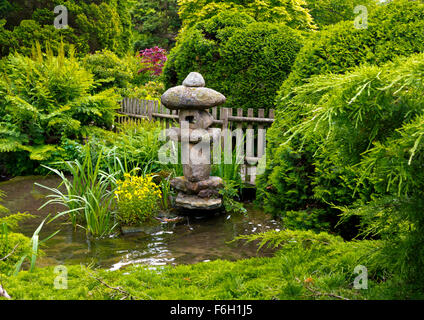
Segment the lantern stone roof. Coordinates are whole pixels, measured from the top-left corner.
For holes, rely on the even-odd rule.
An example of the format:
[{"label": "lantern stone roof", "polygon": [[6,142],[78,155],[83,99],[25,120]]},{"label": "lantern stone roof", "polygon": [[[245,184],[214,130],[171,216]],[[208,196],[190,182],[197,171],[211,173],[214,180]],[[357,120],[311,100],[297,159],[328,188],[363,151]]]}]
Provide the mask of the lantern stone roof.
[{"label": "lantern stone roof", "polygon": [[195,72],[191,72],[182,83],[184,84],[169,89],[161,96],[161,103],[168,108],[174,110],[184,109],[189,110],[199,110],[211,108],[225,103],[226,99],[224,95],[210,88],[205,88],[205,82],[203,76],[199,73]]}]

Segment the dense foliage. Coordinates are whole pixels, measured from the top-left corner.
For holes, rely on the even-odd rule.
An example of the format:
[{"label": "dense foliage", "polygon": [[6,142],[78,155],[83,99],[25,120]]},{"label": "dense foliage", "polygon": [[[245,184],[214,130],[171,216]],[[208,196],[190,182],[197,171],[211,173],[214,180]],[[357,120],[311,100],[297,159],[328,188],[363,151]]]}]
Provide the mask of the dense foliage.
[{"label": "dense foliage", "polygon": [[304,83],[307,79],[313,75],[328,73],[342,73],[348,71],[365,62],[379,65],[399,55],[408,55],[424,51],[424,5],[423,1],[396,0],[369,12],[367,29],[355,29],[353,21],[346,21],[331,26],[311,36],[300,51],[292,68],[293,71],[283,85],[281,91],[282,96],[288,94],[294,86]]},{"label": "dense foliage", "polygon": [[4,75],[0,81],[0,147],[2,163],[11,173],[22,174],[31,172],[37,168],[38,161],[50,159],[58,149],[63,138],[81,138],[89,126],[96,126],[107,128],[111,128],[118,103],[119,96],[111,89],[94,94],[90,93],[94,85],[93,75],[83,68],[71,52],[70,57],[66,58],[62,47],[56,57],[50,50],[44,55],[39,47],[33,53],[30,58],[19,54],[10,55],[4,63]]},{"label": "dense foliage", "polygon": [[[32,1],[19,0],[12,3],[6,0],[1,0],[4,9],[0,12],[0,33],[1,55],[6,55],[10,52],[16,51],[29,55],[32,46],[38,41],[43,47],[47,45],[54,50],[58,49],[61,41],[75,46],[79,55],[103,49],[108,49],[120,55],[132,50],[132,28],[130,12],[130,1],[126,0],[90,1],[72,0],[62,1],[54,0]],[[54,25],[55,16],[54,9],[57,5],[65,5],[68,11],[68,21],[69,27],[65,29],[56,29]]]},{"label": "dense foliage", "polygon": [[300,36],[293,30],[285,25],[257,22],[248,15],[234,11],[224,11],[207,20],[199,22],[195,26],[184,31],[180,36],[176,46],[170,53],[164,71],[165,85],[169,87],[181,84],[190,71],[197,71],[204,75],[207,86],[217,90],[227,97],[226,107],[253,108],[269,108],[273,105],[273,101],[277,90],[290,71],[291,66],[300,47]]},{"label": "dense foliage", "polygon": [[181,26],[181,21],[178,14],[178,9],[177,0],[138,0],[132,10],[132,22],[135,30],[134,35],[135,40],[134,47],[135,50],[140,50],[151,47],[158,46],[170,49],[175,43],[178,31]]},{"label": "dense foliage", "polygon": [[321,28],[326,27],[324,26],[335,24],[342,21],[354,20],[358,16],[359,12],[357,13],[354,11],[357,6],[361,6],[365,7],[368,13],[373,10],[374,10],[380,0],[306,0],[306,7],[309,11],[316,25]]},{"label": "dense foliage", "polygon": [[185,27],[193,26],[197,23],[210,18],[216,15],[220,12],[229,10],[234,11],[248,15],[259,22],[283,23],[295,29],[304,30],[314,30],[315,26],[307,8],[305,0],[267,0],[263,1],[255,0],[178,0],[180,6],[179,13]]},{"label": "dense foliage", "polygon": [[419,249],[422,239],[423,217],[420,213],[422,195],[421,128],[423,113],[423,96],[424,54],[405,57],[381,66],[362,66],[344,75],[325,75],[312,78],[307,84],[293,89],[295,96],[283,98],[286,108],[279,110],[278,119],[270,133],[270,139],[277,150],[271,157],[267,175],[261,178],[261,197],[268,209],[275,212],[298,207],[315,207],[328,208],[326,212],[338,211],[330,207],[367,205],[354,210],[362,219],[362,224],[367,236],[378,235],[389,241],[389,247],[398,254],[391,253],[391,257],[396,256],[397,264],[402,264],[402,274],[406,277],[419,277],[416,273],[406,270],[406,265],[413,270],[422,267],[423,250]]},{"label": "dense foliage", "polygon": [[[18,175],[52,171],[60,176],[63,188],[50,188],[48,200],[65,208],[58,216],[66,215],[74,227],[82,226],[90,237],[105,237],[118,232],[118,226],[138,224],[173,205],[169,180],[182,174],[181,165],[163,165],[158,160],[162,124],[146,121],[115,123],[115,112],[122,97],[157,99],[166,88],[180,84],[190,71],[203,73],[207,86],[222,92],[228,98],[224,107],[277,109],[275,122],[267,133],[267,165],[265,173],[257,178],[257,202],[268,212],[282,219],[286,230],[237,238],[280,247],[274,257],[230,262],[221,261],[153,270],[137,267],[115,272],[97,271],[69,266],[70,289],[56,291],[51,285],[55,276],[51,268],[35,270],[41,224],[31,239],[15,232],[18,222],[30,216],[24,213],[11,214],[0,204],[0,276],[3,284],[13,298],[70,298],[97,299],[132,298],[210,299],[397,298],[423,298],[424,238],[424,173],[422,169],[424,158],[424,0],[396,0],[391,1],[357,0],[112,0],[100,1],[65,0],[19,1],[0,0],[0,174]],[[211,173],[225,179],[221,192],[227,212],[246,213],[239,199],[242,184],[239,165],[214,164]],[[369,274],[369,290],[359,291],[353,288],[354,267],[365,264]],[[69,9],[69,28],[55,29],[53,8],[60,3]],[[355,28],[358,5],[366,6],[368,26]],[[22,268],[34,271],[10,278]],[[178,39],[168,57],[165,50],[173,46]],[[111,286],[126,289],[118,293]],[[350,242],[326,232],[339,234]],[[93,273],[107,282],[92,278]]]}]

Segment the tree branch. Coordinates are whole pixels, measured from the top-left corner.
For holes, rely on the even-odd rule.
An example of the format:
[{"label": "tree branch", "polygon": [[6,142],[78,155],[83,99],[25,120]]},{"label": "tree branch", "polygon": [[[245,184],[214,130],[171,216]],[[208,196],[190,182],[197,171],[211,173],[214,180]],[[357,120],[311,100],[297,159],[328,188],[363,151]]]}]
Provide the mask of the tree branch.
[{"label": "tree branch", "polygon": [[16,244],[12,251],[4,257],[2,258],[0,258],[0,261],[6,260],[8,257],[12,255],[19,245],[20,244]]},{"label": "tree branch", "polygon": [[0,283],[0,297],[5,297],[7,299],[11,299],[11,298],[6,291],[2,286]]},{"label": "tree branch", "polygon": [[[351,300],[349,299],[335,294],[329,293],[324,292],[324,293],[314,289],[309,285],[305,283],[304,282],[304,287],[315,295],[318,296],[327,296],[343,300]],[[296,276],[296,280],[300,283],[303,283],[297,278]]]},{"label": "tree branch", "polygon": [[140,299],[132,295],[128,292],[124,290],[120,287],[113,287],[109,285],[102,280],[96,277],[91,274],[89,274],[90,277],[96,280],[102,284],[103,285],[110,289],[117,291],[124,295],[121,299],[122,300],[124,300],[129,297],[132,299],[140,300]]}]

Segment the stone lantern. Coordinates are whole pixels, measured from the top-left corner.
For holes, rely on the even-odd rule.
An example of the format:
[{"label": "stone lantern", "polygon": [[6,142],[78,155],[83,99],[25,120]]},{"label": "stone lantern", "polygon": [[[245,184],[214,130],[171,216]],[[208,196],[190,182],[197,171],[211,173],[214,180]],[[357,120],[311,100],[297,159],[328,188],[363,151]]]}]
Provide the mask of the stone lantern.
[{"label": "stone lantern", "polygon": [[191,72],[184,81],[182,85],[171,88],[164,93],[161,98],[161,103],[168,108],[174,110],[179,110],[179,118],[180,128],[172,128],[177,131],[179,140],[182,145],[183,177],[178,177],[171,180],[171,186],[177,190],[178,194],[175,201],[176,209],[198,210],[202,211],[207,210],[215,210],[222,207],[222,200],[219,194],[219,189],[223,187],[223,180],[219,177],[210,177],[211,165],[210,143],[213,131],[209,128],[213,123],[213,116],[209,113],[207,109],[223,104],[226,100],[225,96],[214,90],[205,87],[205,82],[201,74],[195,72]]}]

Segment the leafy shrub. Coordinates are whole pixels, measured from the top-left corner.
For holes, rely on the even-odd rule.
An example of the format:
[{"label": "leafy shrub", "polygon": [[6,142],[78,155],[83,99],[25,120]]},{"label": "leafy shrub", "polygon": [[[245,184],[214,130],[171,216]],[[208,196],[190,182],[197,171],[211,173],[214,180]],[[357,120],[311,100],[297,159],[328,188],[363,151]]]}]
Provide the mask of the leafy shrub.
[{"label": "leafy shrub", "polygon": [[180,85],[189,72],[196,71],[202,73],[205,79],[207,86],[219,91],[227,97],[226,107],[255,108],[272,108],[276,92],[291,70],[291,66],[300,47],[300,39],[295,31],[284,25],[265,23],[256,23],[249,15],[230,11],[225,11],[207,20],[199,22],[195,26],[184,31],[180,36],[176,46],[171,51],[164,69],[164,79],[166,87]]},{"label": "leafy shrub", "polygon": [[[23,0],[15,0],[10,10],[5,10],[0,19],[4,18],[7,22],[4,28],[0,25],[0,41],[3,45],[0,54],[5,55],[14,51],[28,55],[32,46],[37,42],[41,43],[44,49],[51,48],[55,51],[59,50],[60,44],[63,40],[66,48],[72,43],[81,55],[103,49],[108,49],[122,56],[132,48],[132,27],[130,13],[130,3],[126,0],[110,0],[97,3],[91,1],[87,3],[79,0],[69,0],[60,2],[55,0],[46,0],[41,3]],[[53,10],[58,4],[67,6],[69,17],[69,28],[57,29],[53,25],[55,16]]]},{"label": "leafy shrub", "polygon": [[117,200],[118,210],[117,218],[120,223],[126,225],[133,225],[144,221],[154,216],[158,211],[158,204],[161,198],[161,192],[159,186],[154,183],[152,175],[143,177],[134,176],[129,174],[125,174],[125,178],[123,181],[119,180],[117,182],[117,188],[115,191],[115,196]]},{"label": "leafy shrub", "polygon": [[[296,205],[303,206],[313,199],[319,207],[326,209],[336,222],[340,207],[345,212],[343,222],[352,217],[361,218],[362,236],[383,238],[384,260],[397,263],[387,263],[396,274],[410,282],[423,282],[418,270],[423,267],[424,254],[420,248],[424,223],[422,212],[423,185],[422,156],[423,94],[424,54],[420,53],[407,58],[402,57],[381,66],[364,65],[344,75],[324,75],[313,77],[307,84],[293,89],[293,96],[287,96],[284,100],[288,110],[298,110],[297,121],[280,115],[270,137],[279,150],[292,148],[295,155],[305,150],[309,151],[308,162],[295,161],[287,166],[290,152],[281,160],[273,156],[267,177],[260,177],[261,199],[275,210],[278,210],[277,199],[283,203],[290,200]],[[300,185],[309,186],[309,192],[304,200],[291,191],[284,175],[298,169],[305,178]],[[274,187],[283,186],[282,190]]]},{"label": "leafy shrub", "polygon": [[124,89],[130,86],[136,73],[137,63],[133,57],[129,55],[122,59],[120,58],[113,52],[108,50],[102,50],[94,54],[85,56],[82,60],[82,66],[94,75],[97,86],[97,91],[100,91],[111,88],[120,88]]},{"label": "leafy shrub", "polygon": [[133,24],[135,29],[134,34],[135,41],[134,44],[134,50],[139,51],[157,45],[164,48],[169,49],[175,44],[175,38],[181,26],[181,20],[178,14],[178,8],[177,0],[141,0],[136,3],[131,15]]},{"label": "leafy shrub", "polygon": [[[157,122],[150,122],[146,120],[139,123],[133,121],[129,121],[118,125],[118,132],[108,131],[97,128],[91,128],[88,142],[93,159],[97,159],[98,156],[102,156],[105,159],[101,165],[103,170],[107,170],[108,167],[113,167],[116,157],[126,164],[128,172],[137,167],[142,168],[147,173],[157,172],[161,171],[163,167],[158,161],[158,152],[163,143],[159,140],[159,135],[162,129],[161,125]],[[82,157],[86,152],[82,152]]]},{"label": "leafy shrub", "polygon": [[376,8],[378,0],[306,0],[306,8],[308,8],[310,13],[313,18],[315,24],[320,28],[343,21],[347,21],[349,20],[353,21],[356,16],[354,12],[355,7],[360,5],[366,7],[368,12],[370,12]]},{"label": "leafy shrub", "polygon": [[[328,205],[342,206],[349,205],[358,199],[365,202],[369,201],[376,186],[369,181],[357,188],[358,164],[362,158],[362,153],[367,151],[373,142],[385,140],[406,121],[411,120],[421,107],[414,103],[396,99],[385,90],[378,90],[390,86],[389,76],[383,82],[379,77],[383,69],[376,66],[368,66],[344,76],[329,74],[354,69],[356,65],[369,61],[374,64],[381,64],[385,61],[395,59],[397,54],[404,55],[423,50],[421,35],[413,36],[417,30],[422,30],[422,21],[418,17],[423,14],[424,4],[418,1],[406,2],[399,0],[382,6],[369,19],[370,24],[368,30],[358,30],[352,27],[351,22],[343,22],[319,32],[309,40],[299,53],[290,76],[283,85],[277,99],[276,121],[268,131],[268,149],[273,151],[267,158],[267,171],[258,178],[258,197],[264,202],[266,210],[277,215],[284,215],[285,210],[304,210],[309,207],[325,208],[333,226],[338,222],[338,210],[331,209]],[[399,45],[394,45],[392,38],[396,39],[394,31],[399,33]],[[345,229],[351,234],[356,229],[352,225]],[[320,77],[307,78],[315,74],[324,74]],[[404,70],[401,77],[405,77],[408,71]],[[347,106],[341,114],[342,106]],[[391,71],[394,66],[387,66]],[[414,101],[411,97],[407,101]]]},{"label": "leafy shrub", "polygon": [[275,1],[271,0],[259,1],[219,0],[179,0],[179,12],[180,16],[183,21],[183,27],[192,26],[201,21],[209,19],[220,12],[229,10],[235,12],[239,12],[250,16],[260,22],[284,23],[294,29],[310,30],[315,28],[312,18],[306,6],[306,2],[302,0],[279,0]]},{"label": "leafy shrub", "polygon": [[240,198],[239,193],[241,186],[233,180],[224,180],[224,187],[218,192],[222,196],[223,204],[224,208],[227,213],[247,214],[247,210],[246,210],[241,202],[239,202]]},{"label": "leafy shrub", "polygon": [[311,36],[300,51],[292,68],[292,72],[281,88],[280,98],[289,93],[294,86],[304,83],[313,75],[329,73],[342,73],[353,70],[357,66],[365,62],[380,65],[400,55],[407,55],[424,51],[424,5],[423,1],[395,0],[370,11],[368,19],[368,29],[356,29],[352,21],[345,21],[329,27]]},{"label": "leafy shrub", "polygon": [[50,50],[44,56],[39,46],[33,53],[32,57],[26,57],[20,54],[10,55],[4,63],[5,68],[4,75],[0,81],[0,150],[10,174],[21,174],[35,170],[40,161],[47,161],[58,149],[58,145],[63,137],[75,139],[81,138],[88,127],[95,126],[110,128],[114,121],[115,111],[118,107],[118,97],[112,89],[92,95],[90,93],[94,85],[93,75],[84,69],[73,56],[71,51],[70,57],[66,58],[62,47],[58,55],[54,56]]},{"label": "leafy shrub", "polygon": [[[56,29],[52,23],[48,25],[42,26],[37,22],[33,20],[22,20],[19,25],[15,27],[12,31],[5,29],[0,23],[0,39],[2,46],[0,53],[0,57],[6,56],[10,53],[18,52],[25,55],[31,55],[31,48],[35,46],[37,41],[41,45],[43,49],[50,49],[57,54],[62,44],[67,52],[70,48],[71,44],[75,43],[79,52],[87,52],[87,47],[82,43],[78,43],[77,38],[73,32],[73,28],[60,29]],[[3,24],[7,21],[3,20]]]},{"label": "leafy shrub", "polygon": [[143,85],[137,86],[123,90],[121,95],[129,98],[133,98],[149,100],[156,100],[160,101],[160,97],[165,91],[165,87],[162,81],[149,81]]}]

